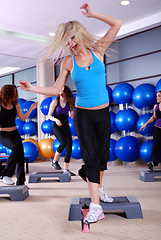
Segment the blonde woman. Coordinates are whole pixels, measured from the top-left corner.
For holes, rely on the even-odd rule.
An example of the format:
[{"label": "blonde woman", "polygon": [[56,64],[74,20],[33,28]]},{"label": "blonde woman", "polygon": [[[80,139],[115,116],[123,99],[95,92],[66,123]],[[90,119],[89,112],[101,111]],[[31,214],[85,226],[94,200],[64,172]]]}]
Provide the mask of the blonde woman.
[{"label": "blonde woman", "polygon": [[89,211],[83,223],[94,223],[104,218],[104,214],[99,200],[106,202],[112,202],[113,200],[104,190],[102,186],[103,171],[107,169],[107,162],[109,158],[110,134],[109,98],[106,88],[105,67],[103,63],[104,55],[107,49],[114,40],[121,26],[121,20],[116,18],[95,12],[90,7],[88,3],[85,3],[81,8],[84,15],[89,18],[93,18],[101,21],[111,26],[102,39],[97,39],[91,35],[82,24],[76,21],[68,21],[70,22],[60,24],[49,46],[46,57],[53,56],[54,54],[54,61],[57,62],[61,56],[65,56],[61,64],[60,73],[54,86],[44,88],[33,86],[28,82],[20,80],[20,88],[28,91],[32,91],[40,94],[49,95],[58,95],[60,91],[65,84],[69,74],[71,72],[71,77],[75,84],[77,90],[77,94],[74,113],[74,124],[81,148],[84,164],[79,171],[79,174],[88,184],[91,201]]}]

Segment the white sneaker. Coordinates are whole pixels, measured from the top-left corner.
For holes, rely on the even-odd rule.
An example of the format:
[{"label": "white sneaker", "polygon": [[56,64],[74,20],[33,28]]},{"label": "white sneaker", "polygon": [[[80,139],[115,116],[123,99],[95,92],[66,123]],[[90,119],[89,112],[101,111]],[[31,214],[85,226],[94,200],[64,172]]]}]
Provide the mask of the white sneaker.
[{"label": "white sneaker", "polygon": [[14,183],[10,177],[6,176],[4,176],[3,179],[3,183],[9,185],[13,185]]},{"label": "white sneaker", "polygon": [[89,211],[88,212],[84,220],[84,223],[87,224],[96,223],[96,222],[105,218],[102,207],[99,205],[93,204],[95,203],[90,203]]},{"label": "white sneaker", "polygon": [[113,202],[114,201],[113,198],[110,197],[105,191],[103,187],[103,185],[100,189],[99,187],[99,196],[101,201],[106,202]]}]

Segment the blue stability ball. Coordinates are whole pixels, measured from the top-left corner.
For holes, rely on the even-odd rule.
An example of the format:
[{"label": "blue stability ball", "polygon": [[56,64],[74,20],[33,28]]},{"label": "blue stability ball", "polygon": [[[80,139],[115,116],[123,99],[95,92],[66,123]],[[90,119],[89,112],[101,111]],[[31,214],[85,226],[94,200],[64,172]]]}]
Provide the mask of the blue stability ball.
[{"label": "blue stability ball", "polygon": [[25,122],[23,128],[23,130],[24,134],[28,134],[28,135],[32,136],[37,134],[37,123],[33,121],[28,121],[30,122]]},{"label": "blue stability ball", "polygon": [[155,89],[155,93],[156,95],[158,91],[161,91],[161,78],[157,83]]},{"label": "blue stability ball", "polygon": [[155,123],[155,121],[152,122],[147,125],[145,129],[140,131],[140,128],[154,115],[151,113],[147,113],[149,114],[144,114],[139,117],[137,121],[137,129],[139,133],[146,136],[150,136],[152,135]]},{"label": "blue stability ball", "polygon": [[53,122],[50,120],[44,120],[41,125],[41,129],[44,134],[51,134],[52,135],[53,134],[52,127]]},{"label": "blue stability ball", "polygon": [[6,153],[6,155],[10,155],[12,151],[12,150],[6,147],[6,151],[5,149]]},{"label": "blue stability ball", "polygon": [[27,101],[25,99],[21,98],[19,98],[18,101],[19,104],[22,109],[22,105]]},{"label": "blue stability ball", "polygon": [[23,142],[24,155],[27,156],[28,156],[28,162],[30,163],[34,161],[35,161],[38,156],[39,153],[38,148],[34,143],[30,142]]},{"label": "blue stability ball", "polygon": [[72,142],[72,152],[71,157],[75,159],[81,159],[82,157],[80,146],[78,139],[74,139]]},{"label": "blue stability ball", "polygon": [[70,117],[68,117],[69,125],[71,132],[72,137],[73,136],[77,136],[74,126],[74,122],[72,118]]},{"label": "blue stability ball", "polygon": [[132,96],[132,100],[134,104],[138,109],[144,109],[142,108],[151,109],[155,106],[154,105],[156,102],[155,87],[153,85],[149,84],[142,84],[138,86],[137,86],[133,92]]},{"label": "blue stability ball", "polygon": [[121,104],[125,105],[127,103],[131,103],[132,101],[132,95],[134,88],[131,84],[127,83],[121,83],[117,85],[113,90],[112,95],[113,99],[117,104]]},{"label": "blue stability ball", "polygon": [[121,110],[116,114],[115,121],[116,127],[121,131],[123,131],[130,132],[135,130],[138,117],[139,117],[136,111],[132,109],[123,109],[125,110]]},{"label": "blue stability ball", "polygon": [[110,141],[110,155],[109,153],[110,156],[109,161],[113,161],[117,159],[115,152],[115,148],[116,140],[115,140],[111,138]]},{"label": "blue stability ball", "polygon": [[117,128],[115,124],[115,118],[116,114],[112,111],[110,111],[111,127],[111,134],[117,131]]},{"label": "blue stability ball", "polygon": [[115,153],[118,159],[119,159],[126,162],[131,162],[136,161],[139,157],[139,152],[140,144],[137,138],[132,136],[126,136],[121,138],[116,142],[115,147]]},{"label": "blue stability ball", "polygon": [[52,97],[48,97],[42,101],[40,105],[40,109],[41,111],[44,115],[48,115],[49,108],[52,101]]},{"label": "blue stability ball", "polygon": [[150,161],[150,157],[153,145],[153,140],[151,139],[152,140],[148,140],[143,143],[142,144],[140,148],[140,156],[142,159],[142,160],[146,162],[146,163]]},{"label": "blue stability ball", "polygon": [[24,135],[23,128],[25,122],[21,121],[20,119],[16,119],[15,121],[17,128],[18,131],[20,135]]},{"label": "blue stability ball", "polygon": [[6,148],[1,142],[0,144],[0,154],[5,154],[6,152]]},{"label": "blue stability ball", "polygon": [[107,85],[106,84],[106,88],[108,92],[109,100],[110,105],[111,104],[113,100],[112,95],[112,89]]},{"label": "blue stability ball", "polygon": [[[22,111],[25,115],[27,113],[31,106],[34,102],[35,101],[26,101],[22,106]],[[33,119],[33,118],[37,117],[37,108],[36,108],[30,113],[29,118],[29,119]]]},{"label": "blue stability ball", "polygon": [[[60,143],[56,138],[53,143],[53,144],[52,148],[54,153],[55,153],[60,144]],[[59,156],[64,157],[66,153],[66,147],[61,154],[61,155]]]}]

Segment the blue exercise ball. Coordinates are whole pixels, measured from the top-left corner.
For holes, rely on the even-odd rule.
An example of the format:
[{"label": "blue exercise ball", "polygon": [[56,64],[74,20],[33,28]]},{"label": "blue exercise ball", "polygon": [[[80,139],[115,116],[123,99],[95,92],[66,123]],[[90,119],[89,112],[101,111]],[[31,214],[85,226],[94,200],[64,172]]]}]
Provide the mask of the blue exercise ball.
[{"label": "blue exercise ball", "polygon": [[39,152],[38,148],[34,143],[30,142],[23,142],[24,155],[28,157],[28,162],[31,163],[36,160],[36,159],[38,156]]},{"label": "blue exercise ball", "polygon": [[23,130],[24,134],[32,136],[37,134],[37,123],[33,121],[27,121],[29,122],[25,122],[23,126]]},{"label": "blue exercise ball", "polygon": [[139,109],[143,109],[143,108],[147,109],[151,109],[155,106],[154,105],[156,102],[155,88],[152,84],[148,84],[144,83],[146,84],[142,84],[138,86],[137,86],[133,92],[132,97],[133,104]]},{"label": "blue exercise ball", "polygon": [[[22,111],[25,115],[27,113],[31,106],[34,102],[35,101],[26,101],[22,106]],[[37,108],[36,108],[30,113],[29,118],[29,119],[33,119],[33,118],[37,117]]]},{"label": "blue exercise ball", "polygon": [[115,140],[111,138],[110,141],[110,150],[109,157],[110,157],[108,161],[111,161],[109,162],[116,160],[117,158],[115,152],[115,148],[116,140]]},{"label": "blue exercise ball", "polygon": [[117,131],[117,128],[115,124],[115,118],[116,114],[112,111],[110,111],[111,127],[111,134],[112,134]]},{"label": "blue exercise ball", "polygon": [[143,161],[147,163],[148,162],[150,161],[150,157],[152,150],[153,144],[153,140],[151,139],[152,140],[148,140],[143,143],[142,144],[140,148],[140,156]]},{"label": "blue exercise ball", "polygon": [[82,157],[82,155],[79,142],[78,139],[74,139],[72,142],[72,152],[71,157],[75,159],[81,159]]},{"label": "blue exercise ball", "polygon": [[50,120],[44,120],[41,125],[41,129],[44,134],[51,134],[52,136],[53,132],[52,127],[53,122]]},{"label": "blue exercise ball", "polygon": [[106,88],[108,92],[109,100],[109,104],[111,104],[113,100],[112,95],[112,89],[107,85],[106,84]]},{"label": "blue exercise ball", "polygon": [[116,142],[115,147],[115,153],[118,159],[119,159],[126,162],[131,162],[136,161],[139,157],[139,152],[140,144],[137,138],[132,136],[126,136],[121,138]]},{"label": "blue exercise ball", "polygon": [[77,94],[76,93],[72,93],[75,99],[76,99]]},{"label": "blue exercise ball", "polygon": [[45,115],[48,115],[49,108],[52,101],[52,97],[48,97],[46,98],[41,102],[40,107],[41,112]]},{"label": "blue exercise ball", "polygon": [[0,154],[5,154],[6,152],[6,148],[1,142],[0,144]]},{"label": "blue exercise ball", "polygon": [[52,96],[52,101],[56,99],[58,97],[56,96]]},{"label": "blue exercise ball", "polygon": [[19,119],[16,119],[15,122],[17,129],[20,135],[24,135],[23,128],[25,122]]},{"label": "blue exercise ball", "polygon": [[121,131],[123,131],[130,132],[135,130],[138,117],[139,117],[136,111],[132,109],[123,109],[125,110],[121,110],[116,114],[115,121],[116,127]]},{"label": "blue exercise ball", "polygon": [[148,114],[144,114],[139,117],[137,121],[137,129],[139,133],[146,136],[150,136],[152,135],[155,123],[155,121],[152,122],[147,125],[145,129],[140,131],[140,128],[154,115],[151,113],[146,113]]},{"label": "blue exercise ball", "polygon": [[22,106],[26,101],[26,100],[22,98],[20,98],[19,97],[18,102],[22,110]]},{"label": "blue exercise ball", "polygon": [[72,118],[70,117],[68,117],[69,125],[72,137],[73,136],[77,136],[74,126],[74,122]]},{"label": "blue exercise ball", "polygon": [[10,155],[12,151],[12,150],[6,147],[5,151],[6,153],[6,155]]},{"label": "blue exercise ball", "polygon": [[[53,143],[53,144],[52,148],[54,153],[55,153],[60,144],[61,143],[57,140],[59,139],[55,139]],[[61,155],[59,156],[64,157],[66,153],[66,147],[61,154]]]},{"label": "blue exercise ball", "polygon": [[161,91],[161,78],[157,83],[155,89],[155,93],[156,95],[158,91]]},{"label": "blue exercise ball", "polygon": [[125,105],[127,103],[131,103],[132,101],[132,95],[134,88],[131,84],[127,83],[120,83],[113,89],[112,94],[113,99],[117,104],[121,104]]}]

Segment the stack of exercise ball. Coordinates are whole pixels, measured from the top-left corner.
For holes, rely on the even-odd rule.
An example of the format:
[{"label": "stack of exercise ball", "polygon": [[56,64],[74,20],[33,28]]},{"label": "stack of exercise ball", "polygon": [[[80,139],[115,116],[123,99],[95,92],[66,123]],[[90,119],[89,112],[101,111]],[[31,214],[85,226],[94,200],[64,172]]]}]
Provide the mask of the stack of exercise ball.
[{"label": "stack of exercise ball", "polygon": [[53,145],[54,140],[51,136],[53,135],[52,126],[52,121],[47,118],[48,113],[49,111],[50,105],[53,99],[52,97],[47,97],[41,102],[40,107],[41,112],[45,115],[45,120],[42,122],[41,127],[42,132],[45,134],[45,138],[40,140],[40,142],[38,144],[39,148],[39,152],[42,157],[49,158],[53,158],[54,156],[54,152],[52,147]]},{"label": "stack of exercise ball", "polygon": [[[38,143],[35,139],[31,138],[32,137],[36,137],[37,135],[37,113],[37,109],[34,109],[31,113],[27,120],[23,122],[18,117],[15,122],[16,123],[17,129],[20,135],[23,136],[23,134],[25,139],[22,139],[23,146],[24,150],[24,155],[26,156],[27,154],[28,158],[28,162],[30,163],[36,160],[39,154]],[[35,102],[33,101],[28,101],[22,98],[20,98],[19,97],[18,102],[19,103],[23,114],[26,114],[30,108],[30,106]]]},{"label": "stack of exercise ball", "polygon": [[140,144],[137,138],[133,136],[129,136],[127,135],[136,130],[136,125],[138,117],[139,117],[137,112],[129,106],[131,105],[132,101],[132,96],[134,89],[134,88],[131,84],[127,83],[121,83],[117,85],[116,85],[113,90],[112,92],[112,96],[115,103],[119,105],[119,111],[116,113],[115,118],[115,123],[116,129],[120,130],[122,136],[115,143],[112,139],[110,144],[110,148],[112,151],[111,147],[113,143],[114,147],[114,153],[116,157],[120,160],[127,162],[131,162],[136,161],[139,157],[139,152]]}]

